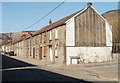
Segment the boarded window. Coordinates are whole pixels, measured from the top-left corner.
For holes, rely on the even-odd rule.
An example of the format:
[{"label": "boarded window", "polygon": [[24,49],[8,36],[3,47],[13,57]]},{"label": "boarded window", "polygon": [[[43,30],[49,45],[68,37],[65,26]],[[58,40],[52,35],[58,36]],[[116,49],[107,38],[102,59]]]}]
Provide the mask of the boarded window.
[{"label": "boarded window", "polygon": [[44,46],[44,57],[46,57],[46,53],[47,51],[46,46]]},{"label": "boarded window", "polygon": [[79,15],[75,18],[75,45],[78,46],[105,46],[106,44],[106,32],[105,21],[93,10],[90,6],[86,11]]},{"label": "boarded window", "polygon": [[58,39],[58,29],[55,29],[55,39]]},{"label": "boarded window", "polygon": [[58,55],[58,48],[56,44],[55,46],[55,56],[57,59]]},{"label": "boarded window", "polygon": [[40,36],[40,43],[42,43],[42,33]]},{"label": "boarded window", "polygon": [[52,40],[52,31],[50,31],[49,34],[49,40]]}]

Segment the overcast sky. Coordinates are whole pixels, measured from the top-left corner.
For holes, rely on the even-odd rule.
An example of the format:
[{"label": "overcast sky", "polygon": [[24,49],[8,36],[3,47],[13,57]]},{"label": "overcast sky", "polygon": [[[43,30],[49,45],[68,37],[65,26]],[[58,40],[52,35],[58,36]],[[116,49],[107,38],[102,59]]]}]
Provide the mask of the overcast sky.
[{"label": "overcast sky", "polygon": [[[37,21],[47,13],[51,11],[53,9],[59,4],[62,2],[3,2],[1,7],[1,2],[0,5],[0,9],[2,6],[2,26],[1,25],[0,28],[2,27],[2,29],[0,32],[6,33],[11,32],[18,32],[22,31],[29,26]],[[86,7],[87,2],[66,2],[63,4],[48,16],[42,20],[34,26],[26,30],[37,30],[43,27],[48,25],[49,19],[52,19],[53,23],[54,22],[63,18],[64,17],[65,17],[69,15]],[[111,10],[115,10],[118,9],[118,3],[116,2],[93,2],[93,7],[101,14]],[[0,16],[1,18],[1,13]]]}]

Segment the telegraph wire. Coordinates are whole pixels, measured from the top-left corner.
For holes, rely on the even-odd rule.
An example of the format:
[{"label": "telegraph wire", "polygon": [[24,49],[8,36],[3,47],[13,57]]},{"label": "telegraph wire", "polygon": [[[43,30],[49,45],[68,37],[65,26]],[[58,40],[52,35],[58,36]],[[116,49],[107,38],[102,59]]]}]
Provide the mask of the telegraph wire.
[{"label": "telegraph wire", "polygon": [[29,26],[22,31],[24,31],[30,28],[39,22],[43,19],[50,14],[59,7],[67,1],[68,0],[65,0],[65,1],[61,3],[49,12],[37,21]]}]

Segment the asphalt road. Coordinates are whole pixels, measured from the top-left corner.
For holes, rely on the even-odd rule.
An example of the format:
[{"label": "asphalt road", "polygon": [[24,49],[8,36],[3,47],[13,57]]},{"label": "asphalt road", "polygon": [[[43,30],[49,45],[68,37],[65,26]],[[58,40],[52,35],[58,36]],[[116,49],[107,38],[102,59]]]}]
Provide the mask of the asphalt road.
[{"label": "asphalt road", "polygon": [[33,83],[43,81],[55,81],[53,82],[58,81],[73,81],[75,83],[74,81],[81,83],[91,83],[83,80],[82,80],[70,77],[56,73],[51,72],[46,70],[40,69],[39,69],[34,65],[23,62],[9,57],[2,55],[2,69],[0,69],[0,72],[2,72],[2,82],[8,82],[8,81],[12,83],[15,82],[15,83],[18,82],[26,82],[24,81],[28,82],[27,81],[31,82],[32,81]]}]

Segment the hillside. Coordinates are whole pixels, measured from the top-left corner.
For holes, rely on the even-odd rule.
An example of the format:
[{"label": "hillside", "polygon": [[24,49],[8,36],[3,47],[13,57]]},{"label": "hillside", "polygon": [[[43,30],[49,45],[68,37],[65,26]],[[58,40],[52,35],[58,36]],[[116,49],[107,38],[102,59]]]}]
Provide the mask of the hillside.
[{"label": "hillside", "polygon": [[113,36],[112,34],[113,38],[113,47],[112,52],[115,53],[120,53],[120,25],[119,27],[120,19],[120,10],[112,10],[114,11],[109,11],[103,14],[103,16],[112,26],[112,32]]},{"label": "hillside", "polygon": [[26,35],[31,33],[32,32],[34,31],[24,31],[26,32],[21,32],[7,33],[0,33],[0,46],[5,45],[3,44],[7,44],[11,41],[16,41],[20,39],[22,37]]},{"label": "hillside", "polygon": [[118,43],[119,42],[120,44],[120,37],[119,39],[120,35],[120,26],[117,25],[120,23],[118,23],[120,20],[119,14],[118,16],[120,10],[112,10],[114,11],[109,11],[101,15],[112,25],[113,41],[115,44],[115,42]]}]

